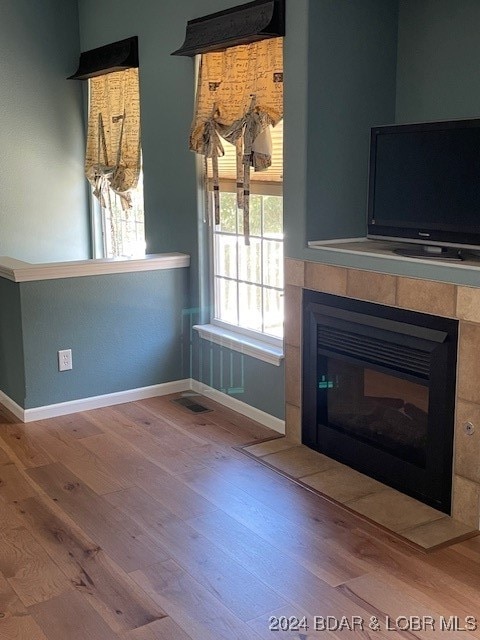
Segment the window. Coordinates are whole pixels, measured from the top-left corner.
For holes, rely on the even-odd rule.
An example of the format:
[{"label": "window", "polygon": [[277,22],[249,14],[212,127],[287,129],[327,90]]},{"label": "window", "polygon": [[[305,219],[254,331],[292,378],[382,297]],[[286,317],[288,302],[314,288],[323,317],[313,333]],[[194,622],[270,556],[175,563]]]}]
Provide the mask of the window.
[{"label": "window", "polygon": [[96,257],[136,257],[145,255],[144,206],[143,197],[143,175],[141,165],[139,87],[138,68],[133,68],[89,78],[89,110],[86,161],[85,169],[87,178],[92,186],[92,193],[100,204],[94,205],[94,241]]},{"label": "window", "polygon": [[[243,224],[243,210],[237,207],[236,182],[236,154],[234,146],[223,141],[225,155],[218,159],[220,192],[220,225],[212,225],[212,258],[211,262],[213,285],[212,323],[263,339],[274,343],[283,338],[283,291],[284,285],[283,268],[284,246],[283,219],[283,119],[272,130],[272,164],[268,170],[251,173],[250,218],[250,245],[245,243]],[[208,187],[213,190],[211,166],[209,162]]]}]

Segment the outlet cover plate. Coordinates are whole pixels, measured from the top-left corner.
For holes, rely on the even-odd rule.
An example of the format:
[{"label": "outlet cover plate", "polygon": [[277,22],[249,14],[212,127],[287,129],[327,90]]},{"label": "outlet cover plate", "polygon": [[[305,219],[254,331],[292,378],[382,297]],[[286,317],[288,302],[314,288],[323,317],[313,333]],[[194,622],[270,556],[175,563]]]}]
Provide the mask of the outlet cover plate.
[{"label": "outlet cover plate", "polygon": [[58,368],[60,372],[70,370],[72,369],[72,349],[67,349],[65,350],[58,350]]}]

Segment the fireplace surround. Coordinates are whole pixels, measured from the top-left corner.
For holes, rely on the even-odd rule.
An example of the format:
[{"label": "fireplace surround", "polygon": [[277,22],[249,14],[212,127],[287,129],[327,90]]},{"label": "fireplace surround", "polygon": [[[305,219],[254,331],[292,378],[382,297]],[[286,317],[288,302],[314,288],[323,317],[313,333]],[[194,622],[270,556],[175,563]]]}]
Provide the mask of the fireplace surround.
[{"label": "fireplace surround", "polygon": [[303,296],[303,388],[302,443],[448,514],[451,510],[451,490],[458,321],[307,290]]},{"label": "fireplace surround", "polygon": [[[285,380],[285,413],[286,435],[290,441],[301,443],[302,413],[302,355],[303,335],[302,318],[303,296],[307,290],[330,294],[346,299],[376,303],[384,307],[417,311],[424,314],[459,320],[456,378],[451,514],[454,519],[478,530],[480,517],[480,383],[480,287],[460,285],[412,277],[381,273],[371,270],[353,268],[287,258],[285,264]],[[469,423],[473,423],[475,429],[469,429]]]}]

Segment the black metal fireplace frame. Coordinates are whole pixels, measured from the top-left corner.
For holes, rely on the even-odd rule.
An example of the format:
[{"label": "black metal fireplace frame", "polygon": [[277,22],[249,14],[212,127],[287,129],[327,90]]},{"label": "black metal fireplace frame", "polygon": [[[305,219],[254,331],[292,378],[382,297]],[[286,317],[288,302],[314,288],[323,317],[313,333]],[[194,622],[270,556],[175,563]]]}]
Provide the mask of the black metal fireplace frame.
[{"label": "black metal fireplace frame", "polygon": [[[451,512],[451,496],[458,322],[456,320],[305,290],[303,306],[303,378],[302,443],[446,513]],[[319,402],[318,379],[318,362],[320,357],[332,357],[422,384],[429,387],[429,416],[425,467],[420,467],[339,431],[326,424],[321,424],[323,414]],[[341,342],[327,348],[319,342],[319,326],[329,325],[327,331],[332,331],[335,339],[335,331],[351,318],[356,322],[363,317],[371,319],[373,326],[365,331],[367,343],[367,353],[360,356],[355,353],[347,355]],[[396,367],[373,352],[368,355],[368,341],[371,335],[387,336],[398,327],[400,345],[420,345],[420,358],[411,366],[406,362]],[[427,360],[421,357],[422,348],[431,352]],[[333,310],[329,318],[327,309]]]}]

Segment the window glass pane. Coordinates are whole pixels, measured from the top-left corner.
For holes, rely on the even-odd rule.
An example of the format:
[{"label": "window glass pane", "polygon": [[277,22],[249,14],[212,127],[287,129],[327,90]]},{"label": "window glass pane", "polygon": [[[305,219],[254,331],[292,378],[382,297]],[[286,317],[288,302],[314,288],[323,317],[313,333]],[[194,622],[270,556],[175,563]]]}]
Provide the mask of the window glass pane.
[{"label": "window glass pane", "polygon": [[264,210],[264,235],[280,239],[283,238],[283,198],[279,196],[266,196],[263,198]]},{"label": "window glass pane", "polygon": [[240,237],[238,242],[239,260],[239,279],[248,281],[249,282],[261,284],[262,280],[261,245],[261,240],[253,238],[250,239],[250,245],[246,245],[243,237]]},{"label": "window glass pane", "polygon": [[262,331],[262,288],[254,285],[239,283],[239,322],[242,327],[258,331]]},{"label": "window glass pane", "polygon": [[[249,216],[250,232],[250,236],[261,236],[262,222],[261,224],[262,201],[262,196],[256,195],[250,195],[249,202],[250,212]],[[244,230],[243,223],[243,211],[241,208],[238,212],[239,228],[238,234],[243,234]]]},{"label": "window glass pane", "polygon": [[220,193],[220,231],[231,233],[236,233],[236,221],[237,217],[236,194],[230,193]]},{"label": "window glass pane", "polygon": [[216,278],[216,317],[220,320],[233,324],[238,324],[237,303],[237,283],[221,278]]},{"label": "window glass pane", "polygon": [[283,288],[283,243],[274,241],[264,240],[263,253],[264,284],[275,287]]},{"label": "window glass pane", "polygon": [[226,236],[218,234],[215,234],[215,275],[225,276],[231,278],[237,278],[237,259],[236,255],[237,243],[237,236]]},{"label": "window glass pane", "polygon": [[265,333],[281,338],[283,337],[283,297],[280,291],[269,289],[264,289],[264,329]]}]

